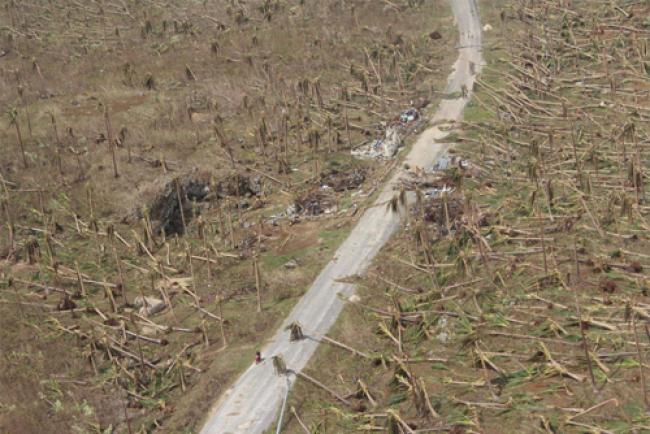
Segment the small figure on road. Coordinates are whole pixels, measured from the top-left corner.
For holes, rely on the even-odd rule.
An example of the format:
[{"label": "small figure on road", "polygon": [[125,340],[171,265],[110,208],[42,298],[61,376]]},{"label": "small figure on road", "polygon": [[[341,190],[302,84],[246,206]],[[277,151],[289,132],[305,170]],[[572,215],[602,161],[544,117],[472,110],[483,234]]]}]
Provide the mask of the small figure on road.
[{"label": "small figure on road", "polygon": [[255,359],[255,363],[258,364],[262,361],[262,359],[260,351],[256,351]]},{"label": "small figure on road", "polygon": [[287,368],[283,358],[281,355],[277,355],[272,357],[272,359],[276,374],[278,376],[287,374]]},{"label": "small figure on road", "polygon": [[285,330],[290,330],[290,342],[301,340],[304,338],[304,333],[303,335],[302,329],[299,323],[298,322],[294,322],[285,328]]}]

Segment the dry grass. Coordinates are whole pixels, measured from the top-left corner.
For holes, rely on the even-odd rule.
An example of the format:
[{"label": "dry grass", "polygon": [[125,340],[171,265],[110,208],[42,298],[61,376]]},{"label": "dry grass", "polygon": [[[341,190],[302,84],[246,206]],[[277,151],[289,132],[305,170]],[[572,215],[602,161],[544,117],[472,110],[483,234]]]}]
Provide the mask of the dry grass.
[{"label": "dry grass", "polygon": [[[0,431],[23,432],[180,432],[195,430],[214,399],[252,359],[255,349],[275,329],[332,254],[389,168],[389,162],[361,162],[350,159],[349,150],[381,134],[381,122],[389,121],[416,99],[439,99],[456,37],[447,5],[441,1],[348,1],[158,2],[128,0],[115,2],[10,2],[1,12],[0,105],[2,109],[0,171],[0,316],[3,325],[0,371]],[[187,219],[185,236],[163,236],[146,217],[152,202],[171,180],[192,175],[208,183],[212,196],[195,206],[181,192]],[[328,200],[338,208],[329,216],[274,219],[296,200],[320,192],[320,179],[335,170],[344,175],[358,169],[364,173],[363,194],[352,196],[352,192],[327,193]],[[131,303],[141,294],[169,299],[172,307],[149,319],[162,326],[156,331]],[[261,192],[247,195],[227,188],[238,175],[259,183]],[[262,313],[255,314],[257,289],[252,266],[256,261],[261,272]],[[299,268],[287,271],[283,265],[294,258]],[[429,38],[431,30],[439,30],[442,40]],[[79,285],[76,263],[83,283]]]},{"label": "dry grass", "polygon": [[[454,167],[439,177],[455,184],[455,191],[445,201],[439,198],[412,207],[410,224],[383,251],[366,277],[360,281],[360,302],[348,308],[333,337],[383,361],[375,364],[330,347],[322,347],[308,371],[343,395],[358,401],[348,409],[300,381],[291,402],[312,432],[349,432],[363,429],[401,433],[440,431],[461,432],[647,432],[650,428],[647,391],[648,325],[648,261],[650,251],[645,166],[649,163],[648,58],[646,48],[648,5],[635,2],[548,2],[511,1],[491,9],[483,3],[484,20],[496,29],[487,35],[489,64],[479,79],[474,100],[458,133],[457,155],[468,163],[468,168]],[[287,432],[303,432],[294,416],[288,421]],[[373,400],[360,388],[359,378],[367,387]],[[455,211],[445,218],[445,207]]]}]

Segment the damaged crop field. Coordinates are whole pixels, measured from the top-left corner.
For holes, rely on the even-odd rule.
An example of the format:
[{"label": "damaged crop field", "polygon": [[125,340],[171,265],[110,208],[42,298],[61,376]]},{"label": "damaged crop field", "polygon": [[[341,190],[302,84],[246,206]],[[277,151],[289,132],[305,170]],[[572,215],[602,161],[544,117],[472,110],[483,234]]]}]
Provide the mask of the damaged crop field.
[{"label": "damaged crop field", "polygon": [[285,432],[492,433],[650,433],[649,367],[650,363],[650,250],[647,184],[650,159],[650,5],[634,1],[509,0],[504,2],[481,2],[486,66],[479,76],[464,120],[448,140],[456,143],[449,166],[408,178],[386,208],[407,213],[404,229],[380,252],[367,274],[356,278],[359,294],[350,298],[341,319],[330,335],[339,345],[323,344],[305,372],[328,389],[300,379],[289,400]]},{"label": "damaged crop field", "polygon": [[[0,150],[0,433],[95,433],[196,432],[216,399],[253,360],[255,353],[309,286],[399,160],[395,156],[426,123],[425,111],[440,100],[457,38],[448,3],[440,0],[344,1],[283,0],[141,1],[55,1],[7,1],[0,11]],[[384,142],[390,136],[391,149],[360,159],[352,151]]]}]

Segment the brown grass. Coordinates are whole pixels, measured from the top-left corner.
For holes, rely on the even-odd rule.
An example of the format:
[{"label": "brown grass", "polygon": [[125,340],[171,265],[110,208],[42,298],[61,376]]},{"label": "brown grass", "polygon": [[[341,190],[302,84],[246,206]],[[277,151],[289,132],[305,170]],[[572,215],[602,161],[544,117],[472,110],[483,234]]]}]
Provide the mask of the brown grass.
[{"label": "brown grass", "polygon": [[[34,1],[13,2],[0,11],[1,33],[0,105],[5,112],[16,107],[29,167],[23,169],[20,151],[8,116],[1,117],[0,194],[0,316],[2,323],[0,372],[0,432],[100,432],[112,426],[118,432],[138,432],[193,432],[214,400],[230,384],[303,293],[354,222],[350,210],[364,205],[365,196],[351,197],[350,191],[331,195],[341,212],[325,218],[299,218],[298,225],[281,218],[272,226],[271,216],[282,213],[291,202],[320,187],[317,172],[364,170],[368,178],[360,188],[370,193],[389,163],[351,161],[348,148],[368,140],[413,100],[437,97],[446,77],[450,42],[456,37],[446,4],[438,0],[386,2],[356,0],[351,2],[246,2],[243,13],[224,0],[197,5],[180,2],[128,2],[111,3],[64,1],[50,4]],[[147,226],[138,214],[173,178],[193,172],[194,168],[220,182],[235,174],[261,178],[264,192],[258,197],[230,197],[200,203],[201,219],[190,219],[186,237],[146,240]],[[124,338],[122,324],[128,332],[141,333],[143,324],[114,287],[124,280],[128,301],[141,294],[160,297],[167,278],[190,278],[193,269],[195,279],[185,290],[173,286],[166,290],[174,308],[151,318],[157,323],[189,331],[158,332],[150,337],[166,341],[167,345]],[[75,261],[84,277],[87,296],[71,299],[78,305],[74,313],[55,309],[64,300],[61,291],[78,292]],[[157,366],[144,369],[139,361],[100,349],[109,336],[122,347]],[[258,257],[262,275],[262,314],[251,316],[256,307],[252,260]],[[229,346],[223,349],[220,322],[197,311],[189,291],[195,292],[201,308],[219,316],[218,297],[223,297],[224,332]],[[114,178],[104,112],[107,107],[116,143],[119,178]],[[267,125],[266,149],[261,153],[256,134],[263,122]],[[28,265],[26,245],[40,245],[40,258]],[[203,260],[186,261],[188,250],[194,255],[218,261],[209,272]],[[289,117],[285,144],[282,134],[283,109]],[[309,144],[308,133],[322,137],[318,149]],[[282,265],[295,258],[300,267],[289,271]],[[434,41],[427,36],[435,27],[444,37]],[[136,245],[142,240],[156,261]],[[265,4],[271,8],[271,20],[259,8]],[[306,79],[310,85],[304,95],[298,88]],[[341,98],[342,86],[350,93],[349,101]],[[107,236],[113,229],[125,242]],[[15,250],[10,249],[10,221]],[[381,85],[373,70],[381,70]],[[96,375],[89,361],[93,353]],[[144,83],[152,75],[151,89]],[[315,92],[320,89],[322,107]]]},{"label": "brown grass", "polygon": [[[455,168],[437,177],[463,180],[448,200],[463,211],[450,221],[450,234],[441,212],[422,222],[419,208],[412,209],[412,221],[380,254],[368,274],[359,283],[360,302],[348,307],[332,336],[364,352],[373,352],[387,363],[373,363],[328,346],[321,347],[307,372],[343,395],[357,398],[362,405],[344,407],[300,380],[289,401],[313,432],[348,432],[370,430],[393,432],[524,432],[647,432],[650,425],[647,408],[648,313],[647,266],[650,251],[645,169],[648,164],[648,94],[640,89],[649,85],[646,72],[647,53],[637,49],[646,30],[647,5],[623,1],[617,11],[594,2],[514,2],[482,4],[483,22],[493,25],[484,52],[489,64],[479,78],[475,96],[466,113],[466,123],[454,135],[458,143],[455,153],[467,162],[468,170]],[[421,379],[437,417],[422,409]],[[359,391],[357,379],[367,384],[377,406]],[[303,432],[294,416],[289,418],[285,432]],[[445,205],[437,198],[424,205],[438,210]],[[626,52],[637,52],[636,57],[623,60]]]}]

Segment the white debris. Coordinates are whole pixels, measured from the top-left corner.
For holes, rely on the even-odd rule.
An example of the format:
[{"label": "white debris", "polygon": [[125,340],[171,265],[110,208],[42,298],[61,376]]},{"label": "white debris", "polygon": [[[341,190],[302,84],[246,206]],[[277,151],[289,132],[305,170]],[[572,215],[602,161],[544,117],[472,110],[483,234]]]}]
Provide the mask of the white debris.
[{"label": "white debris", "polygon": [[352,155],[361,158],[391,158],[395,156],[400,148],[403,146],[402,133],[409,124],[412,124],[409,131],[413,131],[416,124],[413,123],[420,120],[420,114],[417,109],[412,107],[400,113],[399,120],[394,122],[385,129],[384,137],[376,139],[369,144],[356,148],[351,151]]},{"label": "white debris", "polygon": [[291,220],[297,219],[299,212],[298,208],[294,202],[285,208],[285,210],[277,214],[272,215],[268,220],[273,226],[277,226],[279,221],[287,218]]},{"label": "white debris", "polygon": [[442,188],[434,188],[426,189],[424,192],[425,197],[441,197],[439,196],[445,193],[449,194],[455,190],[451,187],[443,184]]},{"label": "white debris", "polygon": [[452,167],[456,166],[465,170],[469,169],[470,165],[468,161],[460,158],[458,156],[445,154],[437,159],[433,166],[429,169],[425,170],[429,173],[446,170]]},{"label": "white debris", "polygon": [[400,121],[404,123],[409,123],[419,119],[419,113],[415,108],[411,108],[401,113],[400,117]]},{"label": "white debris", "polygon": [[285,211],[285,215],[290,218],[297,216],[298,212],[297,206],[294,202],[287,207]]},{"label": "white debris", "polygon": [[383,156],[389,158],[394,156],[402,145],[402,141],[396,127],[389,127],[386,132],[386,136],[384,140],[383,147]]},{"label": "white debris", "polygon": [[438,158],[434,164],[429,172],[432,172],[446,170],[452,163],[452,159],[453,158],[448,155],[442,155],[442,156]]},{"label": "white debris", "polygon": [[153,315],[160,312],[165,309],[166,306],[163,300],[154,297],[142,296],[136,296],[133,303],[135,307],[140,307],[139,314],[146,317]]},{"label": "white debris", "polygon": [[386,130],[384,138],[375,140],[368,145],[351,150],[352,155],[361,158],[379,158],[377,157],[391,158],[395,156],[398,150],[402,145],[402,141],[397,127],[390,126]]},{"label": "white debris", "polygon": [[352,303],[357,303],[361,301],[361,299],[358,295],[354,294],[348,298],[348,301]]},{"label": "white debris", "polygon": [[141,334],[142,334],[146,336],[154,336],[158,334],[159,330],[154,327],[146,325],[143,325],[140,330]]},{"label": "white debris", "polygon": [[284,266],[287,269],[293,269],[297,268],[299,264],[298,263],[295,259],[292,259],[285,263]]},{"label": "white debris", "polygon": [[448,331],[449,327],[448,322],[448,320],[446,316],[442,316],[438,321],[437,325],[440,331],[441,332],[436,335],[436,339],[441,343],[446,343],[449,341],[450,335]]},{"label": "white debris", "polygon": [[489,24],[485,24],[483,27],[483,31],[485,32],[489,32],[489,31],[493,30],[493,27]]},{"label": "white debris", "polygon": [[355,149],[352,149],[351,154],[356,157],[361,158],[379,158],[382,154],[381,149],[383,145],[383,139],[378,139],[367,145],[361,146]]}]

